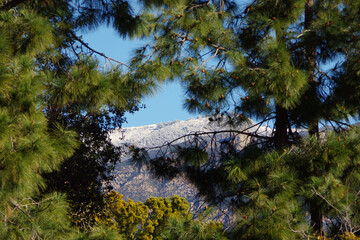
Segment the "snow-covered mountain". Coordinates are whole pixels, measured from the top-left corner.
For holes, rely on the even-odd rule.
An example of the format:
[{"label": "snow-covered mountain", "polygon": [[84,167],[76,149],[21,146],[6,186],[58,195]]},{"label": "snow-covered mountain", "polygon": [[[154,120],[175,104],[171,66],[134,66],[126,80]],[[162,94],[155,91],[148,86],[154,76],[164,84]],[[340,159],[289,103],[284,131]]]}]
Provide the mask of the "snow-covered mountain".
[{"label": "snow-covered mountain", "polygon": [[[166,142],[168,142],[185,134],[196,132],[220,130],[222,127],[217,124],[210,124],[208,117],[199,117],[197,118],[192,118],[186,121],[180,120],[169,122],[143,126],[137,127],[132,127],[121,129],[121,131],[114,131],[111,135],[112,142],[116,145],[120,145],[126,143],[132,144],[138,147],[153,147],[161,145]],[[122,139],[120,138],[125,137]]]},{"label": "snow-covered mountain", "polygon": [[[113,182],[114,189],[124,195],[124,199],[132,199],[135,201],[144,201],[151,196],[158,197],[170,197],[174,195],[178,195],[184,197],[190,202],[196,201],[196,189],[183,178],[177,178],[171,181],[162,181],[155,179],[150,175],[145,167],[138,167],[128,160],[130,156],[125,156],[120,164],[116,167],[115,174],[115,178]],[[113,131],[110,136],[112,141],[115,145],[122,145],[126,143],[130,145],[134,145],[138,147],[155,147],[171,141],[184,135],[197,132],[211,132],[225,129],[217,123],[210,123],[208,117],[199,117],[195,119],[193,118],[186,121],[176,121],[137,127],[131,127]],[[269,134],[269,130],[262,126],[258,131],[265,135]],[[250,125],[244,124],[241,129],[247,128]],[[182,138],[175,143],[181,144]],[[239,140],[246,144],[246,140],[240,139]]]}]

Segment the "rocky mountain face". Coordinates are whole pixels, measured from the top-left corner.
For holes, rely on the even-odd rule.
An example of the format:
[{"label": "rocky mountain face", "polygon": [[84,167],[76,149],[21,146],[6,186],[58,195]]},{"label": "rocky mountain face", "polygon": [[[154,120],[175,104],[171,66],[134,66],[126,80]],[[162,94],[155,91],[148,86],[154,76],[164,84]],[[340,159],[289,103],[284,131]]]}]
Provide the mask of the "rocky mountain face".
[{"label": "rocky mountain face", "polygon": [[[150,197],[170,197],[174,195],[185,197],[188,201],[193,203],[197,201],[197,192],[195,188],[183,178],[179,177],[170,181],[165,181],[156,179],[150,174],[145,166],[137,166],[129,160],[130,156],[125,154],[121,163],[117,165],[114,175],[116,176],[112,184],[115,190],[124,195],[124,200],[129,198],[135,201],[144,201]],[[131,127],[113,131],[110,136],[113,143],[119,146],[125,144],[149,148],[163,145],[165,143],[170,142],[186,134],[224,130],[224,128],[218,124],[210,124],[208,117],[199,117],[196,119],[190,119],[186,121],[177,121],[137,127]],[[249,139],[238,139],[242,144],[246,144]],[[182,144],[183,139],[179,139],[174,144]],[[260,130],[267,134],[267,130],[263,126]],[[157,153],[157,150],[150,152],[154,157]],[[220,138],[227,139],[226,134],[222,134]],[[243,129],[250,125],[240,127]]]}]

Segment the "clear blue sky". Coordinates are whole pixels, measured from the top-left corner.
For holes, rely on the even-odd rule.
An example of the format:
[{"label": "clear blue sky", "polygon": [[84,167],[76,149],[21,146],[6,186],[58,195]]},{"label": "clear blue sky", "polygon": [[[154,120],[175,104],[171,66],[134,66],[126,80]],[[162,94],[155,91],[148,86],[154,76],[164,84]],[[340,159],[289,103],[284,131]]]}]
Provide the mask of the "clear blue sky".
[{"label": "clear blue sky", "polygon": [[[177,120],[186,120],[196,115],[190,115],[187,111],[183,109],[182,105],[185,99],[183,90],[178,83],[172,83],[164,86],[162,88],[155,96],[145,98],[142,103],[146,105],[146,108],[132,114],[128,114],[126,115],[128,123],[124,123],[123,127],[137,126],[146,125]],[[102,26],[95,30],[85,34],[83,34],[83,39],[93,48],[98,51],[103,53],[107,56],[123,62],[128,62],[133,55],[135,49],[144,45],[145,42],[126,39],[122,39],[113,29]],[[103,61],[102,57],[98,56],[99,61]]]}]

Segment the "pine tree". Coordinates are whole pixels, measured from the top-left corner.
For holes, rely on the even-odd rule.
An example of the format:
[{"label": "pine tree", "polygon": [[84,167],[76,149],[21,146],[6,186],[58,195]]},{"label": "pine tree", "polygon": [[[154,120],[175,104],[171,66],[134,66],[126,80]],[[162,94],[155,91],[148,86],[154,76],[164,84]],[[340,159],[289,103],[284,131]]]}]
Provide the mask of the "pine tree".
[{"label": "pine tree", "polygon": [[[112,171],[120,159],[121,152],[119,147],[114,147],[109,138],[109,131],[120,126],[125,121],[124,116],[125,111],[132,112],[138,110],[138,103],[141,96],[152,90],[152,86],[133,81],[128,76],[124,76],[121,67],[127,65],[108,57],[92,48],[77,35],[76,31],[95,28],[102,23],[112,24],[122,36],[131,35],[137,20],[132,14],[130,5],[122,1],[81,1],[74,4],[58,1],[47,2],[46,6],[39,9],[45,16],[56,16],[51,17],[56,29],[58,45],[56,51],[52,49],[38,57],[39,67],[47,74],[46,91],[43,100],[46,107],[45,113],[51,130],[58,123],[77,133],[80,144],[75,153],[61,164],[59,169],[48,174],[43,174],[46,180],[47,187],[44,192],[55,191],[66,193],[73,213],[73,222],[84,229],[94,223],[94,214],[103,207],[103,192],[111,190]],[[98,61],[90,57],[94,53],[106,58],[106,62],[121,66],[115,68],[107,67],[105,71],[99,71],[100,67]]]},{"label": "pine tree", "polygon": [[[12,1],[0,1],[0,83],[1,87],[0,102],[1,127],[0,154],[0,196],[0,239],[101,239],[106,239],[106,235],[117,236],[104,228],[95,229],[92,233],[79,234],[77,230],[70,225],[70,210],[66,197],[72,197],[72,212],[80,199],[78,194],[96,195],[101,189],[100,180],[108,180],[108,174],[118,154],[118,150],[110,144],[106,134],[110,126],[115,127],[123,121],[123,112],[135,110],[141,96],[153,88],[152,86],[133,81],[129,76],[123,76],[120,68],[104,71],[99,70],[97,60],[86,55],[84,48],[94,53],[98,53],[76,35],[79,30],[87,28],[91,29],[104,22],[115,26],[121,34],[132,34],[131,26],[137,22],[132,14],[126,1],[117,1],[115,6],[113,1]],[[92,158],[92,163],[98,164],[88,179],[87,185],[77,185],[64,190],[69,196],[56,192],[64,189],[54,187],[58,182],[50,186],[43,176],[50,176],[56,171],[61,172],[64,164],[68,174],[80,167],[73,165]],[[98,144],[88,152],[84,152],[94,144]],[[76,48],[76,41],[83,47]],[[66,182],[62,182],[61,187],[66,186]],[[74,159],[81,159],[78,163]],[[75,189],[80,192],[74,194]],[[65,177],[58,180],[63,181]]]},{"label": "pine tree", "polygon": [[2,88],[1,101],[1,193],[1,236],[5,239],[13,239],[38,238],[44,236],[59,238],[68,230],[68,223],[66,214],[61,213],[67,209],[63,196],[53,193],[40,198],[36,197],[40,189],[44,187],[44,181],[41,176],[42,173],[49,172],[56,168],[64,158],[71,156],[77,144],[74,133],[57,124],[51,132],[47,131],[47,122],[43,112],[43,105],[40,99],[42,95],[43,83],[45,77],[44,73],[36,71],[35,56],[48,48],[53,42],[54,37],[51,24],[33,11],[23,8],[16,11],[1,11],[1,18],[1,84]]},{"label": "pine tree", "polygon": [[[358,82],[359,78],[359,17],[360,5],[358,1],[271,0],[267,1],[253,1],[247,5],[230,1],[144,1],[145,5],[155,10],[142,14],[142,36],[153,36],[153,42],[138,51],[132,62],[133,68],[138,69],[132,77],[160,82],[171,80],[179,80],[188,92],[184,106],[190,111],[215,115],[210,120],[218,120],[231,126],[232,139],[240,135],[251,137],[255,141],[240,151],[236,141],[232,140],[221,151],[208,154],[206,149],[213,149],[213,144],[221,133],[195,133],[192,138],[185,136],[191,148],[164,145],[165,150],[173,149],[173,154],[146,162],[156,175],[168,178],[183,173],[194,183],[209,202],[216,204],[226,204],[237,209],[253,204],[244,215],[244,234],[265,234],[257,238],[288,239],[294,233],[287,222],[289,212],[310,213],[312,224],[306,224],[302,215],[300,222],[320,235],[324,235],[323,216],[330,214],[329,206],[321,196],[314,194],[310,197],[304,192],[295,192],[299,186],[314,186],[308,191],[315,193],[314,178],[319,177],[323,183],[332,170],[323,166],[325,160],[309,156],[314,170],[304,168],[301,155],[308,156],[306,152],[301,151],[301,137],[293,128],[305,128],[316,139],[319,135],[319,124],[329,123],[337,132],[348,125],[347,120],[359,114]],[[285,154],[295,148],[294,166],[282,161]],[[263,136],[258,130],[265,125],[274,128],[272,136]],[[245,123],[252,124],[251,119],[255,119],[254,130],[240,131],[238,127]],[[289,185],[286,191],[274,192],[272,188],[277,188],[283,184]],[[347,165],[346,159],[335,157],[337,166]],[[134,149],[135,157],[146,157],[140,149]],[[339,146],[330,145],[329,151],[339,151]],[[280,211],[277,204],[288,206]],[[311,147],[309,154],[318,154]],[[322,148],[321,140],[314,140]],[[329,145],[333,140],[324,140]],[[350,157],[354,161],[358,157],[354,156]],[[306,199],[299,203],[298,198]]]},{"label": "pine tree", "polygon": [[[132,111],[135,107],[137,95],[129,92],[137,88],[129,86],[129,82],[124,78],[120,80],[121,73],[114,71],[101,74],[97,69],[98,62],[85,60],[77,62],[77,66],[62,74],[50,72],[49,93],[50,98],[46,100],[47,108],[46,115],[49,120],[50,128],[54,127],[53,123],[61,123],[78,134],[78,138],[81,143],[74,154],[63,162],[59,169],[48,174],[43,175],[47,181],[47,191],[57,191],[66,193],[74,213],[74,222],[80,226],[91,224],[94,220],[94,214],[103,207],[103,193],[111,190],[112,171],[120,160],[121,149],[112,144],[109,137],[110,131],[116,127],[120,127],[124,120],[124,112],[127,108]],[[69,71],[73,74],[69,78]]]}]

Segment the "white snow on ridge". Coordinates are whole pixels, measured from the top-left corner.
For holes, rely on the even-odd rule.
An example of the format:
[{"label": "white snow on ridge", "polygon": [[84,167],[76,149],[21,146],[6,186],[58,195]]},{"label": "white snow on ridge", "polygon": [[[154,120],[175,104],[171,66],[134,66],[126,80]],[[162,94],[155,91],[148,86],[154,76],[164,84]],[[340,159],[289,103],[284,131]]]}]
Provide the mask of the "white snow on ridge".
[{"label": "white snow on ridge", "polygon": [[[174,195],[178,195],[184,197],[190,202],[197,202],[197,190],[182,177],[178,177],[170,181],[163,181],[153,178],[145,166],[140,167],[136,166],[130,160],[131,156],[124,153],[121,163],[119,163],[114,171],[115,177],[112,184],[115,190],[124,195],[124,199],[132,199],[135,201],[144,201],[150,197],[170,197]],[[124,144],[133,145],[137,147],[144,147],[149,148],[163,145],[164,143],[169,142],[184,135],[199,132],[209,132],[222,129],[216,124],[209,125],[209,117],[200,117],[184,121],[176,121],[137,127],[130,127],[112,131],[110,134],[110,138],[114,145],[120,146]]]},{"label": "white snow on ridge", "polygon": [[[111,133],[110,137],[113,143],[118,146],[122,144],[126,143],[134,145],[138,147],[151,147],[158,146],[182,136],[185,134],[188,134],[198,132],[208,132],[223,129],[223,128],[216,124],[209,124],[209,117],[199,117],[197,119],[192,118],[188,120],[179,120],[171,122],[155,124],[137,127],[131,127],[125,128],[121,130],[116,130]],[[121,138],[124,136],[123,140]]]},{"label": "white snow on ridge", "polygon": [[[158,147],[168,142],[170,142],[187,134],[225,130],[230,130],[229,127],[222,125],[215,121],[211,122],[209,121],[209,117],[205,117],[199,116],[199,117],[186,120],[179,120],[155,124],[136,127],[131,127],[115,130],[110,133],[110,138],[114,145],[119,146],[126,144],[133,145],[137,147],[144,148]],[[247,130],[248,133],[255,132],[259,135],[266,136],[271,136],[273,130],[269,127],[263,126],[258,126],[251,120],[249,123],[245,123],[235,130],[244,130],[251,126],[254,126]],[[293,129],[293,132],[298,132],[302,136],[306,135],[308,131],[297,129]],[[180,140],[176,143],[179,143],[183,140]]]}]

